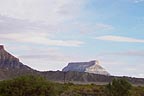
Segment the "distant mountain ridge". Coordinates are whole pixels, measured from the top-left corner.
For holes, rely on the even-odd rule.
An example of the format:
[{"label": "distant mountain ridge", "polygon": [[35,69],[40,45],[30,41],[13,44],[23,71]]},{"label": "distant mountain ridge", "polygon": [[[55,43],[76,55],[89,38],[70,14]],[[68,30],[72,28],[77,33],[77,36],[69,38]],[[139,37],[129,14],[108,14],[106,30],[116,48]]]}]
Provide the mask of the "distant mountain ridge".
[{"label": "distant mountain ridge", "polygon": [[128,79],[131,83],[139,85],[144,85],[144,78],[139,78],[123,77],[112,76],[96,74],[84,72],[80,72],[72,71],[74,72],[68,71],[64,71],[66,72],[60,71],[47,71],[43,72],[35,70],[26,65],[25,65],[19,61],[20,60],[9,53],[5,50],[3,45],[0,45],[0,80],[4,80],[13,78],[18,76],[27,75],[39,75],[44,77],[51,81],[60,82],[67,82],[78,83],[82,84],[93,83],[100,84],[100,83],[104,84],[109,82],[113,80],[111,79],[118,78],[124,78]]},{"label": "distant mountain ridge", "polygon": [[96,60],[92,60],[94,61],[84,62],[75,62],[69,63],[65,68],[64,67],[62,71],[66,72],[69,71],[70,71],[85,72],[97,74],[106,75],[111,75],[101,66],[100,66],[98,61]]}]

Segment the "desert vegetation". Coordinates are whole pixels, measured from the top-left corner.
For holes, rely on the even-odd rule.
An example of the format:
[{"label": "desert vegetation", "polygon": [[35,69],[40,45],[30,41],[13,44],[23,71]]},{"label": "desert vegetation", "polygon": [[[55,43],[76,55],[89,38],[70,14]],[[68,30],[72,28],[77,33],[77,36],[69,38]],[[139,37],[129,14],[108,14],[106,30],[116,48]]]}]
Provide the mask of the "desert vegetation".
[{"label": "desert vegetation", "polygon": [[64,84],[51,82],[44,78],[39,76],[27,75],[29,76],[23,76],[19,77],[9,80],[0,81],[0,96],[144,96],[144,87],[138,86],[132,86],[127,80],[123,79],[114,79],[113,81],[106,85],[96,85],[94,84],[82,85],[70,83],[66,83]]}]

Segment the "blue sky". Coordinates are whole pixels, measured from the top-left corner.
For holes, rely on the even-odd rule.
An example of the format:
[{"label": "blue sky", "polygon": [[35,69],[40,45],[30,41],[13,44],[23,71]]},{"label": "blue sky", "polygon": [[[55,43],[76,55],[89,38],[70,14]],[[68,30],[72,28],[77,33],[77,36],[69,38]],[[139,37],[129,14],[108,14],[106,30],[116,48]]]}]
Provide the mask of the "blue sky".
[{"label": "blue sky", "polygon": [[143,61],[144,53],[144,0],[76,0],[78,1],[70,0],[0,0],[0,43],[4,45],[7,50],[16,56],[20,58],[20,61],[27,65],[28,65],[35,69],[40,70],[60,70],[69,63],[67,62],[82,61],[99,60],[100,64],[110,73],[113,75],[122,75],[140,77],[144,77],[144,73],[143,69],[144,65],[144,59]]}]

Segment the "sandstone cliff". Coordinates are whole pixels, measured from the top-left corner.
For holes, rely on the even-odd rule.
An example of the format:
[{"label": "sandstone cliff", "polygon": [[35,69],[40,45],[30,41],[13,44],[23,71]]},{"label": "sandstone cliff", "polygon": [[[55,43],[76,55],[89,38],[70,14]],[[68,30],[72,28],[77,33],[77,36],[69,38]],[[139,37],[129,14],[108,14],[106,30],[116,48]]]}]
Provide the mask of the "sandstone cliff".
[{"label": "sandstone cliff", "polygon": [[21,69],[26,70],[30,70],[31,68],[27,66],[22,64],[19,60],[19,59],[15,57],[9,53],[5,50],[3,45],[0,45],[0,68],[7,69],[7,70],[14,69],[19,69],[23,70]]},{"label": "sandstone cliff", "polygon": [[64,70],[61,70],[65,72],[70,71],[85,72],[97,74],[106,75],[110,75],[103,67],[99,65],[98,61],[92,61],[88,62],[74,62],[67,64],[69,65],[62,69]]},{"label": "sandstone cliff", "polygon": [[35,73],[33,72],[36,71],[31,68],[21,63],[18,58],[15,57],[9,53],[5,50],[3,45],[0,45],[0,77],[1,81],[3,79],[5,79],[17,76],[24,74]]}]

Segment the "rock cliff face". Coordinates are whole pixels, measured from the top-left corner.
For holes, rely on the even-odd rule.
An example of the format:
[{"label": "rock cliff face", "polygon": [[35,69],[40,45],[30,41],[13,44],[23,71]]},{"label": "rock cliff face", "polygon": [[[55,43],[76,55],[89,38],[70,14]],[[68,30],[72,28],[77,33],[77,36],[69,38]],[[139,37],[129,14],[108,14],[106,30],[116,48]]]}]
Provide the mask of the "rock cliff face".
[{"label": "rock cliff face", "polygon": [[7,69],[7,70],[10,69],[8,70],[13,69],[17,69],[26,70],[30,70],[31,68],[27,66],[22,64],[19,60],[19,59],[15,57],[9,53],[5,50],[3,45],[0,45],[0,68]]},{"label": "rock cliff face", "polygon": [[110,75],[104,68],[99,65],[98,61],[92,61],[88,62],[74,62],[67,64],[69,65],[62,69],[64,70],[61,70],[65,72],[70,71],[85,72],[97,74],[106,75]]},{"label": "rock cliff face", "polygon": [[23,75],[21,74],[33,73],[36,71],[27,66],[21,63],[18,58],[15,57],[9,53],[5,50],[3,45],[0,45],[0,80],[7,79],[13,77]]}]

